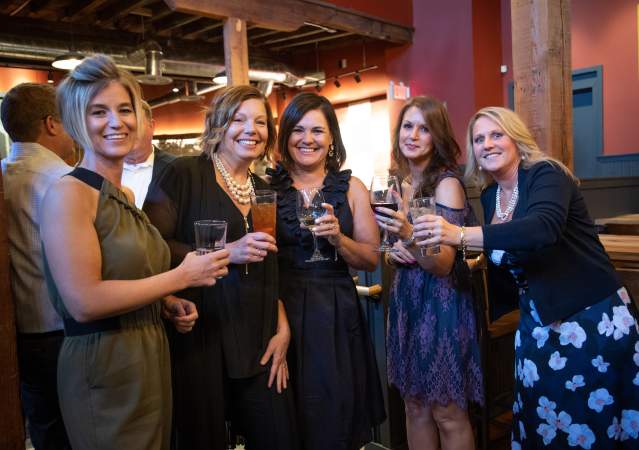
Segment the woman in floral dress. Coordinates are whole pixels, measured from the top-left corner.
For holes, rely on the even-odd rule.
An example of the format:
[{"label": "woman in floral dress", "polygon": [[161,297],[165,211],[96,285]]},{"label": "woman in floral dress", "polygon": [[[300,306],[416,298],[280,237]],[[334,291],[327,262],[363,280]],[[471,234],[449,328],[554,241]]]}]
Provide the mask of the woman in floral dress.
[{"label": "woman in floral dress", "polygon": [[486,226],[466,228],[451,224],[441,217],[428,215],[414,227],[418,245],[444,244],[483,247],[492,263],[509,269],[519,289],[521,320],[515,338],[515,394],[512,443],[512,449],[565,448],[604,449],[639,449],[639,333],[636,309],[618,278],[599,240],[574,176],[564,165],[541,152],[524,123],[515,113],[504,108],[490,107],[481,110],[471,118],[467,135],[468,161],[466,174],[477,180],[484,190],[482,194]]}]

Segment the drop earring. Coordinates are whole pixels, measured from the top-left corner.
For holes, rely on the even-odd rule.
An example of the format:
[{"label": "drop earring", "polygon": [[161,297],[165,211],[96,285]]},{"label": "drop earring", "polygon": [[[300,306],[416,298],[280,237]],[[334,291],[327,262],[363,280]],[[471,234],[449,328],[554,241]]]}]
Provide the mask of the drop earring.
[{"label": "drop earring", "polygon": [[334,148],[335,150],[334,144],[330,144],[329,147],[329,149],[328,156],[332,158],[334,155]]}]

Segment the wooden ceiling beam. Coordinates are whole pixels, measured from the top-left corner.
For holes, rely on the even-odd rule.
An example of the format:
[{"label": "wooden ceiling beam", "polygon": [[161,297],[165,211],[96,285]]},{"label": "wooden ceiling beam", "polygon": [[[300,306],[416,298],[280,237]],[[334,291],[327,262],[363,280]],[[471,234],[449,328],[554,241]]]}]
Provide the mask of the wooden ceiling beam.
[{"label": "wooden ceiling beam", "polygon": [[408,43],[412,41],[413,28],[406,26],[400,25],[378,18],[343,8],[327,3],[314,0],[279,0],[275,2],[265,2],[261,0],[244,0],[240,2],[236,0],[163,0],[171,9],[181,12],[215,18],[235,17],[263,27],[284,31],[294,31],[303,26],[305,22],[309,22],[352,33],[397,43]]},{"label": "wooden ceiling beam", "polygon": [[183,29],[181,35],[182,38],[193,39],[200,35],[213,30],[223,27],[223,22],[217,22],[210,20],[211,21],[197,23]]},{"label": "wooden ceiling beam", "polygon": [[138,9],[146,5],[151,0],[135,0],[137,1],[123,0],[125,1],[118,2],[110,6],[98,15],[96,22],[103,26],[113,25],[117,20],[127,15],[134,10]]},{"label": "wooden ceiling beam", "polygon": [[269,45],[277,43],[289,41],[319,34],[323,34],[327,31],[320,29],[313,30],[303,33],[290,34],[286,36],[278,38],[271,39],[263,41],[254,45],[258,47]]},{"label": "wooden ceiling beam", "polygon": [[72,21],[80,17],[82,17],[95,12],[105,3],[109,0],[93,0],[88,2],[80,0],[76,2],[68,8],[65,13],[65,20]]},{"label": "wooden ceiling beam", "polygon": [[8,16],[15,16],[19,14],[19,13],[27,7],[32,0],[24,0],[23,2],[9,12]]},{"label": "wooden ceiling beam", "polygon": [[175,29],[192,23],[201,20],[202,18],[198,16],[188,15],[180,15],[182,16],[168,18],[162,21],[154,23],[153,26],[155,32],[159,34],[168,32]]},{"label": "wooden ceiling beam", "polygon": [[323,37],[319,38],[300,41],[273,47],[269,47],[269,50],[274,51],[278,51],[284,49],[313,44],[319,42],[323,42],[342,38],[350,36],[356,34],[351,32],[346,32],[342,33],[338,33]]}]

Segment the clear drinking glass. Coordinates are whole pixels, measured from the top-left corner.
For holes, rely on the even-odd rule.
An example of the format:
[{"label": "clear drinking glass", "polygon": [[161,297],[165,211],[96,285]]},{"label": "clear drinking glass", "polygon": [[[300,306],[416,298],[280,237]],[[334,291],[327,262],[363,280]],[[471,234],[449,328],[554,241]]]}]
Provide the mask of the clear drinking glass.
[{"label": "clear drinking glass", "polygon": [[329,258],[322,256],[318,248],[316,236],[314,230],[316,226],[315,220],[327,213],[321,203],[325,202],[320,188],[307,188],[305,189],[299,189],[297,193],[297,199],[296,210],[301,229],[308,229],[312,234],[314,242],[314,251],[312,255],[306,262],[313,262],[330,260]]},{"label": "clear drinking glass", "polygon": [[[436,206],[435,197],[422,197],[411,200],[410,205],[410,213],[413,221],[419,217],[427,214],[436,215]],[[420,252],[422,256],[432,256],[440,253],[440,245],[432,245],[430,246],[420,248]]]},{"label": "clear drinking glass", "polygon": [[196,252],[200,255],[223,249],[226,242],[227,222],[223,220],[199,220],[194,222],[195,232]]},{"label": "clear drinking glass", "polygon": [[276,228],[276,200],[277,196],[275,191],[269,190],[256,190],[251,196],[251,211],[253,227],[254,231],[264,232],[269,234],[275,238]]},{"label": "clear drinking glass", "polygon": [[[376,215],[388,217],[387,215],[376,210],[377,207],[385,207],[397,211],[401,203],[400,186],[397,177],[388,175],[375,175],[371,181],[370,194],[370,199],[371,207]],[[382,241],[378,250],[381,252],[395,252],[397,251],[388,240],[388,232],[384,228]]]}]

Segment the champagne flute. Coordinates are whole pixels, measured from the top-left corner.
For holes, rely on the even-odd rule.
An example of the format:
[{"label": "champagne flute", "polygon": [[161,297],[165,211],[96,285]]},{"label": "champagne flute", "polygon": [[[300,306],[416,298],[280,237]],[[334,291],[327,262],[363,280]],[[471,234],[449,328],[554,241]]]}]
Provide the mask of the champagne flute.
[{"label": "champagne flute", "polygon": [[313,262],[330,260],[323,256],[318,249],[317,238],[314,231],[316,226],[315,220],[324,215],[326,211],[322,205],[324,199],[320,188],[306,188],[304,189],[299,189],[297,193],[297,201],[296,210],[301,229],[307,229],[312,233],[314,244],[314,251],[312,255],[306,262]]},{"label": "champagne flute", "polygon": [[[371,207],[375,214],[385,217],[389,217],[388,215],[376,210],[377,207],[383,207],[397,211],[400,205],[401,199],[399,184],[397,177],[388,175],[375,175],[372,180],[370,190],[370,199]],[[382,241],[378,251],[383,252],[397,252],[398,250],[394,248],[388,239],[388,231],[384,228]]]}]

